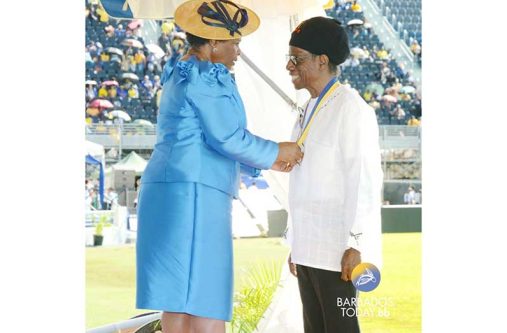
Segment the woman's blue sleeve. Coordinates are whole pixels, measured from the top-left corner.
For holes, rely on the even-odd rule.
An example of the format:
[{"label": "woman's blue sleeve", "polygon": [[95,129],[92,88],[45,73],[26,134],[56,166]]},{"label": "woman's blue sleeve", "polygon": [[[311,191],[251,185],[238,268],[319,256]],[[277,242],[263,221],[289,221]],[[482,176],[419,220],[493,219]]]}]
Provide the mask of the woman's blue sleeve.
[{"label": "woman's blue sleeve", "polygon": [[237,106],[232,95],[235,88],[233,83],[228,84],[227,77],[222,77],[223,83],[219,81],[219,75],[230,76],[218,71],[210,73],[201,74],[199,79],[191,81],[187,88],[187,96],[190,103],[194,108],[200,120],[206,143],[221,154],[248,166],[261,169],[270,169],[278,156],[278,144],[252,134],[242,126],[241,117],[244,117],[244,110]]},{"label": "woman's blue sleeve", "polygon": [[241,174],[248,175],[246,176],[256,177],[260,176],[261,172],[261,169],[252,167],[241,163],[240,166],[240,170]]}]

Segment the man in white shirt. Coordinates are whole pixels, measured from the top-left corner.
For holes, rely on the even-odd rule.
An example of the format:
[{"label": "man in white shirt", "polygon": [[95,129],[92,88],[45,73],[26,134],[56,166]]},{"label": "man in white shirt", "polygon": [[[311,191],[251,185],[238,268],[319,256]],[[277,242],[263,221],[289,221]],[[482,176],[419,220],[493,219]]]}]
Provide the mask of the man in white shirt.
[{"label": "man in white shirt", "polygon": [[118,203],[118,195],[114,190],[114,189],[110,187],[107,190],[104,197],[105,199],[106,209],[109,210],[113,209]]},{"label": "man in white shirt", "polygon": [[337,305],[338,297],[342,303],[355,304],[357,293],[351,279],[352,270],[363,260],[380,267],[381,247],[381,228],[380,215],[382,175],[378,134],[378,127],[374,110],[350,87],[339,83],[337,79],[337,66],[344,62],[350,54],[346,30],[336,20],[322,17],[314,17],[303,22],[294,30],[291,36],[287,67],[295,88],[308,90],[311,96],[300,119],[295,125],[292,139],[302,146],[305,155],[300,165],[296,165],[290,175],[289,196],[291,223],[288,237],[292,247],[288,265],[293,275],[297,276],[303,307],[305,333],[359,333],[359,325],[355,311],[343,313]]},{"label": "man in white shirt", "polygon": [[407,192],[405,192],[404,197],[404,203],[410,205],[419,203],[416,201],[418,201],[417,194],[414,187],[411,184],[408,188]]}]

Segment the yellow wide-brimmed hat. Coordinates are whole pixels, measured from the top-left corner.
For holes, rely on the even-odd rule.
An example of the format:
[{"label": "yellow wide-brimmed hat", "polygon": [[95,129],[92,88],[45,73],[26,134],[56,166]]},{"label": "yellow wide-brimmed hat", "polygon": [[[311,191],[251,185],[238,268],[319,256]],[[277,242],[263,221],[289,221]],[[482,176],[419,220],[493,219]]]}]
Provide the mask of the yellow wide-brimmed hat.
[{"label": "yellow wide-brimmed hat", "polygon": [[241,38],[255,31],[260,26],[260,20],[257,14],[250,9],[225,0],[219,0],[207,2],[202,0],[191,0],[183,3],[177,8],[174,15],[175,23],[186,32],[202,38],[213,40],[227,40]]}]

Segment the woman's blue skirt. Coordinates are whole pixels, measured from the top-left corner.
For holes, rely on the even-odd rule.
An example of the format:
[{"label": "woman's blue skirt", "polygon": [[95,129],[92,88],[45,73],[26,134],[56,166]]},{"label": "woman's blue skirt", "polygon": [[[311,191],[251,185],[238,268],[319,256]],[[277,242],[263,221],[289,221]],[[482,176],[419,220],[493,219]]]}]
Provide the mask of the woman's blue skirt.
[{"label": "woman's blue skirt", "polygon": [[142,183],[138,200],[138,225],[136,250],[137,272],[137,308],[183,313],[204,317],[228,321],[232,319],[233,275],[233,261],[231,219],[232,197],[226,193],[198,183],[183,182],[179,183]]}]

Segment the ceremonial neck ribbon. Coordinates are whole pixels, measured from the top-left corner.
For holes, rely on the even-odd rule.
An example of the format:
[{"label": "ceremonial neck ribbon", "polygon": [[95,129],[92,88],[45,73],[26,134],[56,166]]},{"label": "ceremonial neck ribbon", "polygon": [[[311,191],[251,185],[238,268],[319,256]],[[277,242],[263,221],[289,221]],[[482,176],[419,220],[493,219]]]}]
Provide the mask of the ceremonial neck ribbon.
[{"label": "ceremonial neck ribbon", "polygon": [[308,134],[310,128],[316,115],[318,114],[324,101],[325,101],[329,98],[336,88],[338,88],[340,84],[337,77],[333,77],[335,78],[331,79],[320,94],[311,112],[308,120],[297,141],[297,143],[303,150],[304,146],[304,143]]}]

